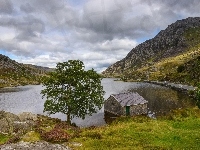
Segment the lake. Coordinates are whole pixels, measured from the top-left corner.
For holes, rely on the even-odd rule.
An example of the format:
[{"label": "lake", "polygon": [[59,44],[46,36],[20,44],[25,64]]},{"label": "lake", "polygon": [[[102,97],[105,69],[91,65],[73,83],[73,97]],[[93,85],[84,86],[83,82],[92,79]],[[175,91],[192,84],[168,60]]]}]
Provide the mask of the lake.
[{"label": "lake", "polygon": [[[148,101],[148,116],[154,117],[165,114],[169,113],[171,109],[187,108],[195,106],[195,101],[185,94],[171,89],[169,88],[147,83],[125,82],[119,81],[115,81],[111,78],[104,78],[102,81],[102,85],[104,89],[105,93],[104,98],[107,99],[111,94],[115,94],[125,92],[138,92],[142,96]],[[11,112],[17,114],[24,112],[30,112],[36,114],[43,114],[43,105],[45,101],[40,93],[43,88],[41,85],[29,85],[27,86],[21,86],[13,88],[8,88],[0,89],[0,110]],[[91,116],[87,116],[85,120],[79,118],[75,118],[71,121],[74,122],[79,126],[103,125],[105,124],[104,117],[104,112],[103,114],[104,109],[102,108],[99,112]],[[56,117],[66,121],[66,116],[62,114],[58,113],[59,114],[51,115],[51,117]]]}]

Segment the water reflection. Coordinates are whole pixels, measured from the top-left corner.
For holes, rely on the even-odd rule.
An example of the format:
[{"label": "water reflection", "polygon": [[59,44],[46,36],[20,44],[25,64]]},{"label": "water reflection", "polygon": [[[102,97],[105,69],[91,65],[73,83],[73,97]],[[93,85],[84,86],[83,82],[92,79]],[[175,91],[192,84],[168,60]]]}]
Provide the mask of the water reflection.
[{"label": "water reflection", "polygon": [[155,85],[146,83],[142,83],[139,87],[130,89],[127,91],[137,92],[142,96],[148,101],[148,107],[149,113],[152,113],[156,115],[157,116],[161,115],[165,114],[164,115],[171,111],[171,110],[181,108],[191,107],[195,106],[195,101],[193,100],[188,96],[184,93],[183,93],[176,91],[173,90],[166,87],[162,87],[158,85]]}]

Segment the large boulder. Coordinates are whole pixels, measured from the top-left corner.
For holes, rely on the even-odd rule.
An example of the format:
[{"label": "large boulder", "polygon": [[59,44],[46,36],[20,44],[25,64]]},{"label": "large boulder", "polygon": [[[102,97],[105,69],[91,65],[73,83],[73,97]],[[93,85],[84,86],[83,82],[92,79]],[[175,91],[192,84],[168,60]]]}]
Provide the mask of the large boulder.
[{"label": "large boulder", "polygon": [[32,129],[35,126],[37,118],[37,115],[27,112],[22,113],[18,115],[16,115],[12,113],[8,112],[0,111],[0,132],[3,133],[12,134],[14,132],[25,132]]},{"label": "large boulder", "polygon": [[14,126],[14,122],[20,121],[19,117],[16,115],[8,112],[2,111],[0,111],[0,132],[3,133],[12,133],[14,129],[13,126]]},{"label": "large boulder", "polygon": [[33,114],[29,112],[24,112],[18,115],[19,118],[22,122],[27,121],[37,121],[37,115],[35,114]]}]

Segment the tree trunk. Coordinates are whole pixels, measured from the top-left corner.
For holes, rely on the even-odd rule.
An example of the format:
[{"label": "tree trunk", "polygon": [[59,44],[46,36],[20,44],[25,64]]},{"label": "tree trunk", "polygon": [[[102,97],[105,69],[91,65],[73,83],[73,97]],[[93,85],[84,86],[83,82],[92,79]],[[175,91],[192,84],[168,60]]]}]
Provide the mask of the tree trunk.
[{"label": "tree trunk", "polygon": [[70,126],[71,124],[71,122],[70,113],[67,113],[67,122]]}]

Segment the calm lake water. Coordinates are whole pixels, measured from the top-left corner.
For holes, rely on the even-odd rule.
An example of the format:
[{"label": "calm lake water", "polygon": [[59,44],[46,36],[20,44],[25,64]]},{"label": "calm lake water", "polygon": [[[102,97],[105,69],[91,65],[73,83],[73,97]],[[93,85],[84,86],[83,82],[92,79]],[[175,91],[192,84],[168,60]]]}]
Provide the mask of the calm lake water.
[{"label": "calm lake water", "polygon": [[[164,87],[147,83],[137,83],[131,82],[113,81],[115,80],[110,78],[106,78],[102,80],[102,84],[105,92],[104,98],[107,99],[111,94],[115,94],[129,91],[132,92],[138,92],[142,96],[148,101],[148,106],[149,116],[156,116],[166,114],[172,109],[185,108],[191,107],[195,106],[195,102],[189,97],[183,93]],[[17,114],[24,112],[31,112],[37,114],[43,114],[43,108],[44,100],[39,92],[44,88],[40,85],[30,85],[26,86],[21,86],[13,88],[0,89],[0,110],[8,111]],[[83,120],[75,117],[72,121],[76,123],[78,126],[82,126],[101,125],[105,124],[104,117],[104,112],[103,114],[104,109],[102,108],[100,111],[92,116],[87,116],[85,120]],[[58,113],[59,114],[51,115],[51,117],[56,117],[65,120],[66,116],[62,114]]]}]

